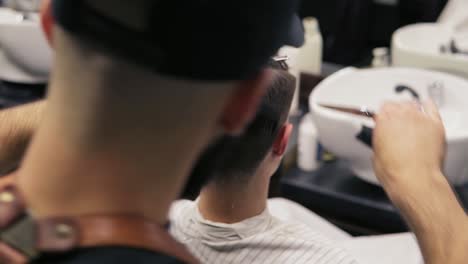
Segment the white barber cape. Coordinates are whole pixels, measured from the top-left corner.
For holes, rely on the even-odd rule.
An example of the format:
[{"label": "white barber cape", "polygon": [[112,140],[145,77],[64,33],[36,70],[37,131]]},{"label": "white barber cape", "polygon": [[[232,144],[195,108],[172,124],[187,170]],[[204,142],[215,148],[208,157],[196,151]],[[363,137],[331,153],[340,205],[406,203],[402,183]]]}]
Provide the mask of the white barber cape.
[{"label": "white barber cape", "polygon": [[359,264],[423,264],[424,262],[417,241],[412,233],[406,233],[386,235],[375,236],[353,237],[306,208],[296,203],[286,199],[278,198],[268,200],[268,206],[272,215],[284,221],[297,222],[302,223],[306,225],[330,239],[337,245],[343,248],[356,259]]},{"label": "white barber cape", "polygon": [[196,203],[191,201],[178,201],[173,206],[170,216],[172,221],[171,228],[171,233],[181,242],[203,263],[240,263],[244,264],[255,263],[281,264],[288,263],[299,264],[303,263],[324,264],[352,264],[357,263],[347,252],[328,239],[307,226],[299,223],[291,223],[277,219],[271,215],[268,209],[259,215],[235,224],[225,224],[212,222],[205,219],[200,215]]},{"label": "white barber cape", "polygon": [[[174,236],[187,246],[204,263],[298,263],[294,253],[289,258],[284,246],[272,240],[257,244],[253,243],[254,239],[245,239],[253,232],[266,232],[265,238],[277,234],[272,227],[277,226],[287,232],[294,231],[285,237],[297,242],[296,235],[298,240],[305,241],[313,245],[313,249],[309,249],[316,258],[327,249],[332,249],[324,258],[316,260],[313,256],[301,263],[331,263],[388,264],[422,264],[423,260],[417,243],[413,235],[408,233],[381,236],[361,237],[354,238],[348,234],[314,213],[298,204],[282,198],[275,198],[268,201],[268,210],[261,215],[234,225],[225,225],[204,220],[200,215],[194,202],[186,201],[175,202],[171,210],[170,216],[173,223],[171,230]],[[256,259],[246,256],[245,250],[258,253]],[[266,246],[268,254],[258,254]],[[200,234],[207,231],[211,233],[212,229],[214,235]],[[293,249],[299,249],[293,244],[288,245]],[[342,256],[342,261],[338,259]]]}]

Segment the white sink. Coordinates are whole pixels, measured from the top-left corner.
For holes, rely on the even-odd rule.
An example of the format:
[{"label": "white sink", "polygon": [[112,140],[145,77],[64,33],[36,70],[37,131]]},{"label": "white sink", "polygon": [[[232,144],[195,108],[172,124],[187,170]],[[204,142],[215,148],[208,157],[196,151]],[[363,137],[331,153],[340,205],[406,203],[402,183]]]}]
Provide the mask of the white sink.
[{"label": "white sink", "polygon": [[449,44],[452,39],[456,40],[458,45],[465,50],[468,50],[468,38],[459,32],[448,24],[423,23],[406,26],[399,29],[393,34],[392,43],[392,62],[394,66],[407,67],[416,67],[437,70],[452,73],[463,77],[468,78],[468,55],[445,53],[441,52],[441,46],[445,46]]},{"label": "white sink", "polygon": [[29,19],[24,19],[22,14],[6,8],[0,8],[0,80],[5,80],[20,83],[42,83],[47,82],[51,66],[51,61],[52,53],[50,48],[41,29],[38,14],[29,14]]},{"label": "white sink", "polygon": [[404,92],[399,94],[395,92],[395,87],[399,85],[405,85],[414,89],[423,100],[429,98],[429,87],[436,83],[439,85],[442,96],[434,99],[440,99],[440,109],[446,130],[448,145],[447,160],[445,164],[445,173],[450,182],[456,185],[468,182],[468,80],[444,73],[412,68],[388,68],[361,70],[347,68],[329,77],[316,87],[312,93],[309,101],[314,120],[319,132],[319,140],[324,147],[338,157],[349,161],[352,170],[359,178],[374,184],[379,184],[373,172],[371,160],[372,150],[367,146],[355,138],[361,130],[363,125],[373,128],[374,124],[372,119],[353,115],[325,108],[319,104],[326,104],[359,108],[366,105],[370,110],[377,112],[384,101],[389,100],[399,101],[414,99],[409,93]]}]

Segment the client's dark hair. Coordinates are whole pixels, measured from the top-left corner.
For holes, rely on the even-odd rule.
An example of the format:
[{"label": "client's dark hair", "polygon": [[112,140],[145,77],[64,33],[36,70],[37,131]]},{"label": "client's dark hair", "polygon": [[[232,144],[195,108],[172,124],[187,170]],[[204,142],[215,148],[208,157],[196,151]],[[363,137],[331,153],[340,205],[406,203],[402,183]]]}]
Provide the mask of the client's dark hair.
[{"label": "client's dark hair", "polygon": [[270,66],[274,71],[274,76],[271,84],[262,100],[259,110],[255,118],[240,136],[223,136],[208,147],[198,161],[188,182],[186,191],[191,192],[190,196],[196,196],[198,191],[196,185],[201,183],[192,182],[196,179],[203,179],[209,182],[213,181],[220,184],[229,183],[242,183],[248,181],[250,176],[257,168],[268,152],[271,148],[281,128],[287,119],[294,94],[295,86],[295,77],[286,71],[280,68],[278,64],[272,62]]}]

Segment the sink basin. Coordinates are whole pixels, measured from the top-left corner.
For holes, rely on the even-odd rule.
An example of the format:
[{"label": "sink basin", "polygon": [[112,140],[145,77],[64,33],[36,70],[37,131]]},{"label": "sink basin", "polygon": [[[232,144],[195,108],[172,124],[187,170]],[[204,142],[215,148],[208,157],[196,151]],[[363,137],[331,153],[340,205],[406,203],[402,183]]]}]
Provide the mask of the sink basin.
[{"label": "sink basin", "polygon": [[449,44],[452,39],[456,40],[458,45],[463,46],[463,50],[467,49],[467,39],[449,25],[445,24],[427,23],[423,23],[406,26],[399,29],[393,34],[392,43],[392,62],[394,66],[407,67],[414,67],[437,70],[452,73],[463,77],[468,78],[468,55],[445,53],[441,52],[441,46],[445,46]]},{"label": "sink basin", "polygon": [[[340,112],[323,107],[322,104],[359,108],[366,105],[371,111],[378,112],[383,102],[388,100],[399,101],[414,100],[410,92],[396,93],[395,88],[399,85],[405,85],[417,92],[422,99],[432,98],[439,103],[442,118],[444,122],[448,144],[448,151],[444,171],[447,178],[453,185],[459,185],[468,182],[468,80],[444,73],[421,69],[393,67],[395,68],[387,68],[360,70],[353,68],[348,68],[336,73],[325,80],[315,88],[309,99],[311,111],[319,133],[319,140],[325,148],[340,158],[349,161],[352,171],[360,178],[370,183],[379,184],[373,170],[371,161],[372,149],[356,139],[363,125],[373,128],[375,125],[372,119]],[[438,88],[438,93],[434,93],[435,83]]]},{"label": "sink basin", "polygon": [[47,82],[51,65],[51,61],[52,53],[50,48],[41,29],[38,14],[29,14],[28,19],[24,19],[21,13],[5,8],[0,8],[0,80],[4,80],[19,83],[43,83]]}]

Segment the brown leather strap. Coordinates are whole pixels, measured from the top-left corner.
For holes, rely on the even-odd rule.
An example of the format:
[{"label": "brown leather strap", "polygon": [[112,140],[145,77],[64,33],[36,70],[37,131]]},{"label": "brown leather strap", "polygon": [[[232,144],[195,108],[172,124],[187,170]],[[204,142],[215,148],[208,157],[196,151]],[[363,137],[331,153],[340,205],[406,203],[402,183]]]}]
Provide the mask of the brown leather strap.
[{"label": "brown leather strap", "polygon": [[[24,203],[19,194],[11,183],[9,177],[6,184],[2,181],[0,188],[0,232],[15,224],[15,222],[25,214]],[[21,264],[27,263],[28,258],[27,256],[10,245],[1,241],[0,242],[0,263],[4,263]],[[3,232],[1,232],[0,240],[4,240],[3,239]],[[2,180],[6,180],[3,177]]]},{"label": "brown leather strap", "polygon": [[11,223],[15,221],[25,213],[24,203],[16,189],[11,184],[6,186],[0,187],[0,229],[10,225]]},{"label": "brown leather strap", "polygon": [[0,188],[0,241],[0,259],[0,263],[10,263],[19,264],[26,263],[28,259],[36,257],[39,252],[61,253],[80,248],[86,248],[110,246],[117,246],[139,248],[172,256],[187,263],[198,263],[197,259],[190,255],[184,246],[173,239],[163,227],[142,217],[125,215],[84,216],[80,217],[65,217],[35,220],[26,216],[24,205],[16,189],[12,186]]},{"label": "brown leather strap", "polygon": [[52,252],[67,251],[76,248],[83,248],[103,246],[123,246],[144,249],[161,253],[175,257],[187,263],[199,263],[196,259],[190,255],[184,246],[177,242],[169,235],[167,231],[158,224],[153,223],[140,217],[134,216],[117,216],[91,216],[71,218],[61,218],[42,220],[37,221],[37,247],[39,251],[48,252]]}]

